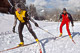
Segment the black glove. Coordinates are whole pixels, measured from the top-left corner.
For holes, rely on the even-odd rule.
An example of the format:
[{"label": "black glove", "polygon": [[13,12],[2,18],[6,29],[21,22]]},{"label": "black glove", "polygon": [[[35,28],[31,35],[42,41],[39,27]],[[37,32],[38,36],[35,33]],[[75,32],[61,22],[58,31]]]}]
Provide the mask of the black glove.
[{"label": "black glove", "polygon": [[72,24],[72,28],[74,25],[75,24]]},{"label": "black glove", "polygon": [[14,34],[15,32],[15,27],[14,25],[12,32],[13,31]]},{"label": "black glove", "polygon": [[36,22],[35,25],[36,27],[40,27],[39,26]]}]

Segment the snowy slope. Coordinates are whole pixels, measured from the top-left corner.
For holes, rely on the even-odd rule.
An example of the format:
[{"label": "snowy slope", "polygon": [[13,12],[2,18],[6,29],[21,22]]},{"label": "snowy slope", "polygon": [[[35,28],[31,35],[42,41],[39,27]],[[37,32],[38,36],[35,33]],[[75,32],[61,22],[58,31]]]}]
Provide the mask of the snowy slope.
[{"label": "snowy slope", "polygon": [[[50,22],[40,21],[36,21],[39,25],[41,27],[46,30],[47,30],[53,34],[54,34],[54,36],[50,35],[47,33],[36,27],[35,27],[33,23],[31,23],[33,28],[33,30],[34,30],[42,45],[42,47],[43,53],[80,53],[80,22],[75,22],[75,25],[73,29],[74,29],[74,33],[72,33],[73,38],[75,40],[76,44],[73,43],[67,35],[66,28],[66,26],[63,27],[63,35],[67,36],[63,38],[55,39],[54,37],[59,35],[59,27],[60,23],[59,22],[59,26],[57,22]],[[6,31],[10,31],[10,34],[0,34],[0,47],[0,51],[6,49],[11,48],[15,46],[20,43],[19,40],[18,34],[16,34],[12,33],[12,29],[14,18],[14,16],[13,15],[9,15],[3,14],[5,15],[0,14],[0,33],[2,32],[5,33]],[[37,44],[35,43],[35,44],[27,46],[12,50],[5,52],[2,53],[39,53],[39,50]],[[25,26],[24,29],[23,33],[24,37],[27,37],[25,38],[24,38],[25,44],[27,44],[35,42],[36,41],[35,40],[29,32]],[[70,23],[70,28],[71,32],[73,32],[71,25]],[[16,28],[16,32],[18,27],[18,25]],[[58,27],[58,31],[57,29]]]}]

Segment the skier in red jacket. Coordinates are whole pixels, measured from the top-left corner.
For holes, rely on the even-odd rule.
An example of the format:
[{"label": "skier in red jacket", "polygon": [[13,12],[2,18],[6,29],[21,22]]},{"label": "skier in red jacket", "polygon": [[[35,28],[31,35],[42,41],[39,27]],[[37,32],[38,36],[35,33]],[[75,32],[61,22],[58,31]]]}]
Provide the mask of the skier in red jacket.
[{"label": "skier in red jacket", "polygon": [[73,20],[71,14],[68,13],[66,9],[67,8],[63,8],[63,12],[60,14],[60,18],[59,21],[62,17],[62,22],[60,26],[60,33],[59,37],[63,36],[62,35],[62,28],[66,23],[66,29],[70,38],[72,39],[72,38],[69,28],[69,23],[71,22],[73,28],[74,25]]}]

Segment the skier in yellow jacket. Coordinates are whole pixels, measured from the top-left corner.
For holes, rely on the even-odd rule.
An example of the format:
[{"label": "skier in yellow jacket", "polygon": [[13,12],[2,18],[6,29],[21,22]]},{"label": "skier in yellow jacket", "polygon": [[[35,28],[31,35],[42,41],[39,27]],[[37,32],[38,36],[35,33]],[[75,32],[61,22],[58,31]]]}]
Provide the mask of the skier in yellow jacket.
[{"label": "skier in yellow jacket", "polygon": [[[39,27],[39,25],[32,19],[31,19],[27,13],[27,11],[21,9],[21,5],[19,3],[16,8],[15,15],[15,17],[16,15],[14,24],[13,29],[14,34],[15,33],[15,29],[17,22],[18,19],[20,22],[18,28],[19,36],[20,40],[20,44],[17,46],[23,46],[24,44],[24,42],[22,32],[24,25],[26,25],[29,31],[35,39],[37,42],[38,44],[39,41],[37,37],[36,36],[36,35],[33,30],[31,26],[30,22],[31,21],[36,25],[34,26]],[[30,20],[30,21],[29,21],[29,20]]]}]

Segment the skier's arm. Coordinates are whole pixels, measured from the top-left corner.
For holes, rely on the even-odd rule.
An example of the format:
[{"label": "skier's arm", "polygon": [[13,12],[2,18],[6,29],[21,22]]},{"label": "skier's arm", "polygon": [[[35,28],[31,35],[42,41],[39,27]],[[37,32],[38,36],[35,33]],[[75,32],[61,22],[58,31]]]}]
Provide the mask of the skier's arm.
[{"label": "skier's arm", "polygon": [[36,23],[31,17],[31,15],[30,17],[26,11],[25,17],[26,16],[27,19],[34,23]]},{"label": "skier's arm", "polygon": [[71,22],[72,26],[74,26],[73,19],[71,15],[72,14],[69,14],[69,18]]},{"label": "skier's arm", "polygon": [[12,29],[13,33],[15,33],[15,28],[17,24],[17,19],[15,15],[14,21],[13,30]]},{"label": "skier's arm", "polygon": [[31,17],[31,15],[30,17],[26,11],[26,14],[25,15],[27,19],[34,23],[36,27],[40,27],[39,26]]},{"label": "skier's arm", "polygon": [[17,19],[15,15],[14,21],[14,25],[12,26],[16,27],[17,23]]},{"label": "skier's arm", "polygon": [[34,23],[37,23],[31,18],[30,17],[30,21]]},{"label": "skier's arm", "polygon": [[39,26],[31,17],[30,20],[30,21],[34,23],[36,27],[40,27]]},{"label": "skier's arm", "polygon": [[26,11],[26,15],[25,13],[27,19],[34,23],[36,27],[40,27],[39,26],[31,17],[31,15],[30,17]]},{"label": "skier's arm", "polygon": [[58,21],[59,23],[60,19],[62,19],[62,15],[61,13]]},{"label": "skier's arm", "polygon": [[60,14],[60,16],[59,20],[62,19],[62,14]]}]

